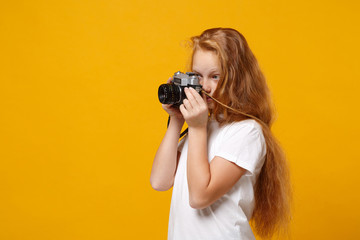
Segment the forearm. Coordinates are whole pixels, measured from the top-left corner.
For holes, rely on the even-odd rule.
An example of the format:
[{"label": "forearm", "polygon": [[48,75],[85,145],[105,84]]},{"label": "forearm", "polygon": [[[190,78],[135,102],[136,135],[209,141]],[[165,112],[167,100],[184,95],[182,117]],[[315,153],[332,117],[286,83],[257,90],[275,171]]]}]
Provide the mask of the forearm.
[{"label": "forearm", "polygon": [[206,126],[199,128],[189,128],[189,136],[187,168],[188,183],[190,199],[190,205],[194,207],[198,206],[203,204],[203,201],[206,201],[207,191],[211,178],[210,169],[210,165],[208,161],[207,138],[207,131]]},{"label": "forearm", "polygon": [[164,137],[159,147],[155,156],[152,168],[150,180],[152,187],[157,190],[161,191],[168,190],[173,184],[176,169],[177,165],[177,157],[178,149],[177,151],[179,137],[184,121],[183,119],[171,118],[168,128]]}]

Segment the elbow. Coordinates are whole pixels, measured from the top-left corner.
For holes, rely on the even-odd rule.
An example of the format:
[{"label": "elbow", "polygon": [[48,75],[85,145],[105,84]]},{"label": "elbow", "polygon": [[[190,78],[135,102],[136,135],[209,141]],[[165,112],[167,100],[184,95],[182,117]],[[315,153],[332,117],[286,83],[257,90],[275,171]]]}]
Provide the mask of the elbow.
[{"label": "elbow", "polygon": [[150,179],[150,183],[153,189],[157,191],[165,191],[169,190],[172,186],[172,185],[162,183],[162,182],[151,180],[153,179]]},{"label": "elbow", "polygon": [[190,196],[189,200],[189,204],[192,208],[200,210],[205,208],[211,205],[209,201],[206,200],[206,198],[200,197],[194,197]]},{"label": "elbow", "polygon": [[152,185],[154,184],[151,185],[154,190],[159,191],[166,191],[170,189],[170,187],[168,187],[160,185]]}]

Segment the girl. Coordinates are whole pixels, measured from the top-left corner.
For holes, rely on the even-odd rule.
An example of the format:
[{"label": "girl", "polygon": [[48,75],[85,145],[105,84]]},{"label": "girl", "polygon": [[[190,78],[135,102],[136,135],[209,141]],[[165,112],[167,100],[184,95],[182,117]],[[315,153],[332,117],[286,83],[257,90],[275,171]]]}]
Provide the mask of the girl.
[{"label": "girl", "polygon": [[[169,126],[156,154],[153,164],[150,181],[153,188],[160,191],[169,190],[173,185],[168,234],[168,239],[194,239],[198,240],[221,239],[255,239],[249,223],[251,218],[255,230],[259,236],[269,238],[278,230],[286,226],[290,218],[290,185],[286,160],[282,151],[270,130],[273,119],[273,114],[269,90],[259,66],[244,37],[234,29],[223,28],[205,30],[201,35],[192,38],[193,51],[191,61],[192,72],[197,74],[203,87],[202,96],[191,88],[185,88],[186,98],[178,108],[163,104],[164,109],[170,116]],[[179,136],[185,120],[188,126],[188,134],[178,144]]]}]

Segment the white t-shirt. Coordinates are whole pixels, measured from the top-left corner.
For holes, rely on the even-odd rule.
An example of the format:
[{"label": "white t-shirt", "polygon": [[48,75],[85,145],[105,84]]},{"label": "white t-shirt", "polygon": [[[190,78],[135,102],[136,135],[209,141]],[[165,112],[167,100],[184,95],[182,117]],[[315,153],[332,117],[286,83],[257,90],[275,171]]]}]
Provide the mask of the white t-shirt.
[{"label": "white t-shirt", "polygon": [[188,141],[187,136],[179,143],[179,150],[181,153],[175,178],[173,188],[170,212],[168,235],[168,240],[217,240],[240,239],[255,239],[249,223],[254,207],[254,185],[263,164],[266,151],[266,146],[261,127],[256,121],[250,119],[239,122],[231,123],[220,128],[218,123],[214,120],[210,120],[208,126],[208,155],[209,163],[216,155],[230,161],[245,169],[245,173],[229,192],[222,196],[218,200],[208,207],[200,210],[192,208],[189,204],[189,196],[187,178],[187,163]]}]

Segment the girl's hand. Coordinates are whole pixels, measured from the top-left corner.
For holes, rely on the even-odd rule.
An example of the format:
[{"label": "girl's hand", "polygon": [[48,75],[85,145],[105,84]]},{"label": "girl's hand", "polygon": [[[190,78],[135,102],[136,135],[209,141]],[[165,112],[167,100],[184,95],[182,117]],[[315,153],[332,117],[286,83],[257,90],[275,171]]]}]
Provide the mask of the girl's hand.
[{"label": "girl's hand", "polygon": [[189,128],[193,127],[194,128],[201,128],[205,127],[206,128],[208,120],[208,107],[206,101],[206,96],[202,97],[201,96],[195,89],[186,87],[185,89],[185,93],[187,97],[183,102],[179,109],[183,116],[189,127]]},{"label": "girl's hand", "polygon": [[[162,104],[163,109],[169,114],[170,118],[174,118],[184,121],[184,119],[178,107],[171,106],[173,105],[171,104]],[[167,83],[169,83],[171,82],[173,78],[171,76],[167,81]]]},{"label": "girl's hand", "polygon": [[180,120],[184,120],[183,116],[179,109],[180,108],[174,107],[170,104],[162,104],[163,109],[169,114],[170,118],[176,118]]}]

